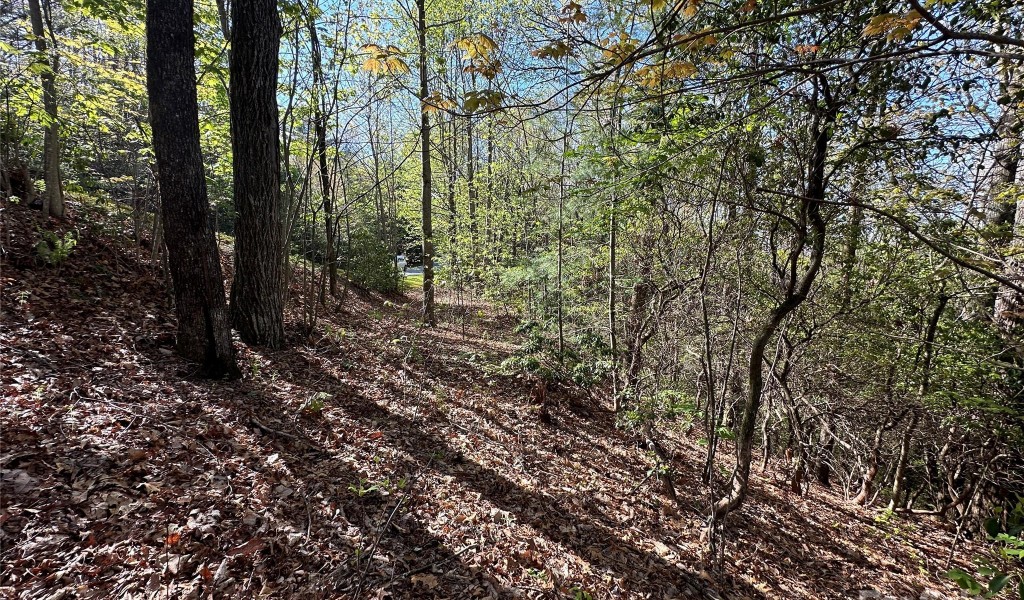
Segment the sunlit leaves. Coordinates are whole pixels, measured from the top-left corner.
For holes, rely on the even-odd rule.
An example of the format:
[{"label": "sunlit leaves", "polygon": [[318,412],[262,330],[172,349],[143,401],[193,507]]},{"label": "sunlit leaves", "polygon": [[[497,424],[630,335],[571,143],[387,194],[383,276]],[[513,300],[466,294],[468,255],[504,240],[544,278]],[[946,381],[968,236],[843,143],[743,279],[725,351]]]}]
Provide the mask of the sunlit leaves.
[{"label": "sunlit leaves", "polygon": [[602,40],[602,45],[604,49],[602,54],[604,59],[614,64],[622,63],[636,50],[639,45],[640,41],[634,38],[624,31],[615,33]]},{"label": "sunlit leaves", "polygon": [[894,13],[885,13],[872,18],[862,32],[863,37],[870,37],[884,35],[888,41],[905,39],[919,23],[922,17],[916,10],[911,10],[902,15]]},{"label": "sunlit leaves", "polygon": [[498,48],[497,43],[484,33],[477,33],[457,40],[454,45],[464,52],[464,59],[469,63],[463,70],[467,73],[478,74],[492,81],[501,70],[501,62],[492,55]]},{"label": "sunlit leaves", "polygon": [[668,61],[656,64],[644,66],[636,71],[634,75],[637,81],[641,86],[648,87],[656,87],[666,82],[682,80],[691,76],[697,72],[697,67],[692,62],[686,61]]},{"label": "sunlit leaves", "polygon": [[402,51],[393,45],[383,46],[373,43],[364,45],[360,48],[367,56],[362,65],[364,71],[377,75],[400,75],[409,73],[410,69],[401,57]]},{"label": "sunlit leaves", "polygon": [[457,104],[453,101],[443,96],[439,92],[435,91],[423,99],[423,112],[430,113],[438,112],[440,110],[451,110],[456,108]]},{"label": "sunlit leaves", "polygon": [[682,13],[685,17],[690,18],[696,15],[698,11],[699,5],[700,0],[685,0],[685,3],[682,9]]},{"label": "sunlit leaves", "polygon": [[531,55],[538,58],[545,59],[560,60],[573,53],[572,47],[563,40],[558,40],[551,43],[531,51]]},{"label": "sunlit leaves", "polygon": [[587,21],[587,17],[582,8],[582,5],[572,0],[565,4],[561,10],[561,16],[557,19],[562,23],[583,23]]},{"label": "sunlit leaves", "polygon": [[500,108],[501,104],[504,99],[504,94],[497,90],[475,90],[466,92],[463,103],[463,107],[466,112],[472,113]]},{"label": "sunlit leaves", "polygon": [[488,58],[498,47],[497,43],[491,38],[481,32],[461,38],[453,44],[458,48],[464,51],[466,60],[471,60],[479,58]]}]

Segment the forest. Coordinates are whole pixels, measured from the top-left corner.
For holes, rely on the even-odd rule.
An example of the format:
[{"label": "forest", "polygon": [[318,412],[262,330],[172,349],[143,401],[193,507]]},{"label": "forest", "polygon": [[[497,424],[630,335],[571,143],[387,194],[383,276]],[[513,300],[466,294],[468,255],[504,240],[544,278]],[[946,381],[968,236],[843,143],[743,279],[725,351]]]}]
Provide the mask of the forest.
[{"label": "forest", "polygon": [[1010,0],[0,0],[0,598],[562,598],[576,600],[615,598],[1022,598],[1024,589],[1024,4]]}]

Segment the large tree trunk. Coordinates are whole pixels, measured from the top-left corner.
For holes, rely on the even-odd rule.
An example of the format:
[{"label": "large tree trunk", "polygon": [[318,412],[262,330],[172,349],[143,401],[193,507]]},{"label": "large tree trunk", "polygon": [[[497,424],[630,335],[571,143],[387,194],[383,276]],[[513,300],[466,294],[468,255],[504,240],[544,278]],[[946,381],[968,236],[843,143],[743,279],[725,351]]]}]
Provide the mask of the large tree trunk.
[{"label": "large tree trunk", "polygon": [[200,362],[208,375],[237,377],[239,373],[235,361],[222,275],[214,233],[210,226],[206,184],[201,153],[194,60],[193,0],[150,0],[147,4],[147,79],[153,137],[169,266],[173,283],[177,321],[177,350],[183,357]]},{"label": "large tree trunk", "polygon": [[282,29],[275,0],[235,0],[231,3],[232,45],[229,85],[234,177],[234,200],[237,213],[235,237],[235,271],[231,294],[232,319],[243,340],[249,343],[278,348],[284,344],[283,312],[284,306],[284,263],[286,210],[280,194],[279,148],[277,90],[278,54]]},{"label": "large tree trunk", "polygon": [[417,32],[419,52],[419,95],[421,111],[420,119],[421,171],[422,183],[421,198],[424,278],[423,283],[423,302],[422,319],[425,324],[432,325],[436,323],[434,311],[434,284],[432,214],[430,131],[429,115],[427,111],[428,85],[426,31],[426,17],[425,0],[417,0]]},{"label": "large tree trunk", "polygon": [[49,215],[64,218],[65,212],[60,175],[60,142],[55,77],[58,66],[58,60],[56,54],[49,58],[42,8],[38,0],[29,0],[30,19],[36,48],[41,57],[47,58],[46,69],[41,70],[44,109],[47,115],[47,124],[44,130],[44,178],[46,190],[43,199],[42,213],[44,218]]},{"label": "large tree trunk", "polygon": [[[1016,363],[1024,364],[1024,293],[1007,286],[1001,286],[996,297],[995,308],[995,320],[1015,356]],[[1003,268],[1003,274],[1009,280],[1024,286],[1024,256],[1018,255],[1008,257]],[[1014,219],[1012,245],[1019,248],[1024,247],[1024,200],[1018,200]]]},{"label": "large tree trunk", "polygon": [[[1024,284],[1024,259],[1013,253],[1013,248],[1024,240],[1024,203],[1017,201],[1009,194],[1017,181],[1022,155],[1021,127],[1024,123],[1024,117],[1016,100],[1009,100],[1003,105],[995,130],[996,144],[988,174],[988,188],[985,208],[987,225],[992,231],[994,243],[1008,255],[1003,268],[1003,274],[1011,281]],[[1024,342],[1020,342],[1024,317],[1024,295],[1004,284],[996,289],[993,315],[996,323],[1018,360],[1024,361]],[[1004,97],[1012,99],[1022,93],[1020,67],[1008,58],[1001,61],[1001,78],[999,91]]]}]

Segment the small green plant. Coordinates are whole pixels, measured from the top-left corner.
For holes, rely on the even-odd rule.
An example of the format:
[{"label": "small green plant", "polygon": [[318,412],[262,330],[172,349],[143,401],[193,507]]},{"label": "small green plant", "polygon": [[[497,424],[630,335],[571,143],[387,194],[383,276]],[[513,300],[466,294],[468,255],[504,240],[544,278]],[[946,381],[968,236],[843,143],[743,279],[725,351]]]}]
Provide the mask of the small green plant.
[{"label": "small green plant", "polygon": [[360,288],[384,292],[398,291],[400,283],[400,274],[396,270],[394,255],[384,242],[379,232],[370,227],[359,227],[352,231],[347,250],[339,259],[345,269],[350,280]]},{"label": "small green plant", "polygon": [[895,512],[891,508],[887,508],[875,516],[874,519],[875,523],[879,525],[887,525],[895,518]]},{"label": "small green plant", "polygon": [[59,237],[58,235],[50,231],[41,231],[41,235],[42,239],[36,244],[35,248],[38,256],[45,264],[52,266],[56,266],[61,264],[66,261],[77,244],[78,239],[76,233],[70,231]]},{"label": "small green plant", "polygon": [[325,402],[331,398],[331,394],[324,392],[316,392],[302,405],[301,412],[308,414],[319,415],[325,407]]},{"label": "small green plant", "polygon": [[984,528],[993,546],[988,556],[976,557],[975,562],[979,565],[976,576],[958,568],[949,571],[944,575],[953,580],[970,595],[983,595],[984,599],[994,597],[1004,590],[1012,597],[1015,589],[1017,598],[1024,599],[1024,572],[1021,568],[1021,564],[1024,559],[1024,497],[1018,499],[1014,508],[1006,516],[1005,523],[1001,518],[1003,509],[997,508],[994,516],[985,521]]},{"label": "small green plant", "polygon": [[337,343],[343,342],[346,338],[348,334],[344,328],[335,328],[329,322],[324,324],[325,330],[325,337],[328,338]]},{"label": "small green plant", "polygon": [[[648,422],[669,421],[681,420],[684,426],[688,426],[697,418],[701,416],[696,409],[696,404],[693,398],[681,392],[669,389],[660,391],[651,396],[643,396],[637,405],[621,413],[618,425],[627,431],[636,432],[641,431]],[[720,430],[719,435],[725,437]]]},{"label": "small green plant", "polygon": [[370,482],[367,478],[360,477],[357,482],[348,486],[348,490],[356,495],[357,497],[361,498],[379,489],[378,484]]}]

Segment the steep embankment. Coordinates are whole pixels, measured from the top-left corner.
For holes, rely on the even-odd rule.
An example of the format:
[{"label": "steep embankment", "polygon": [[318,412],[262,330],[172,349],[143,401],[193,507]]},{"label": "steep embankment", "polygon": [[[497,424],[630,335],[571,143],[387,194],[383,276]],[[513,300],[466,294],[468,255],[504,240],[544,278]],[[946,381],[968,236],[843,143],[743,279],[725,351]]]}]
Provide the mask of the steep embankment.
[{"label": "steep embankment", "polygon": [[195,597],[410,598],[526,597],[629,598],[703,597],[843,598],[869,587],[899,597],[919,597],[926,588],[952,594],[952,585],[933,574],[942,571],[953,536],[931,521],[876,523],[876,512],[849,506],[833,494],[816,489],[803,498],[786,494],[771,470],[754,478],[755,493],[741,513],[731,518],[724,573],[708,574],[700,564],[703,499],[696,484],[701,450],[680,435],[670,436],[682,509],[665,505],[653,481],[645,478],[651,459],[618,431],[602,401],[566,391],[549,394],[549,423],[529,407],[527,383],[498,373],[496,365],[514,349],[509,325],[478,307],[460,312],[446,305],[441,327],[418,329],[410,297],[387,300],[351,294],[329,309],[309,340],[293,335],[288,350],[271,352],[239,346],[244,379],[233,383],[194,380],[189,366],[172,355],[173,317],[163,279],[135,252],[84,218],[59,227],[79,230],[80,242],[61,266],[40,265],[33,246],[39,238],[33,215],[21,206],[5,207],[0,368],[3,488],[0,596],[35,598]]}]

